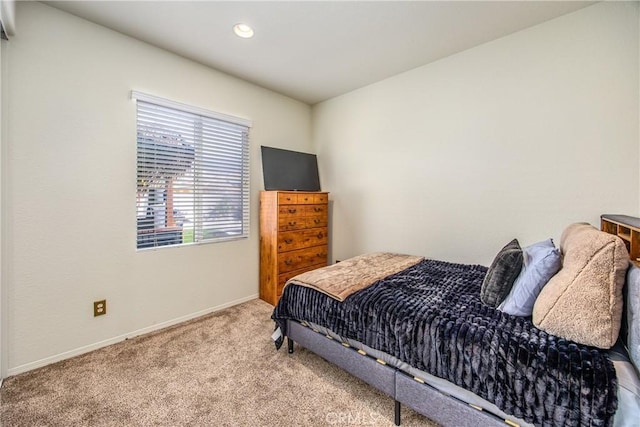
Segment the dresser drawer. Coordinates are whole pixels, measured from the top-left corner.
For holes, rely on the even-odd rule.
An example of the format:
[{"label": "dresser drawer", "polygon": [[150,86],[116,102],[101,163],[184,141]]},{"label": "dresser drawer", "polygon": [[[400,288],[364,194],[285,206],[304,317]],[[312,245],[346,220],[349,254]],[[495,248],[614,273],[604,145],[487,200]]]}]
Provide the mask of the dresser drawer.
[{"label": "dresser drawer", "polygon": [[296,193],[287,193],[279,192],[278,195],[278,203],[279,205],[288,204],[297,204],[298,202],[298,194]]},{"label": "dresser drawer", "polygon": [[297,201],[298,204],[326,204],[328,201],[328,194],[317,194],[301,193],[303,194],[298,194]]},{"label": "dresser drawer", "polygon": [[327,227],[320,227],[318,228],[309,228],[296,231],[290,231],[279,233],[278,238],[278,251],[282,252],[300,249],[308,247],[323,245],[327,244]]},{"label": "dresser drawer", "polygon": [[325,215],[318,216],[296,217],[280,217],[278,223],[278,228],[280,232],[310,228],[321,227],[327,227],[328,223],[327,216]]},{"label": "dresser drawer", "polygon": [[294,192],[288,192],[282,193],[282,192],[278,194],[278,205],[299,204],[326,204],[328,201],[328,193],[323,193],[320,194],[316,193],[306,193],[302,192],[298,193]]},{"label": "dresser drawer", "polygon": [[304,268],[313,265],[326,265],[327,261],[327,245],[322,246],[313,247],[286,252],[278,253],[278,270],[279,274]]},{"label": "dresser drawer", "polygon": [[317,204],[311,204],[309,205],[285,205],[279,206],[278,210],[279,214],[279,218],[286,218],[304,216],[320,215],[322,214],[327,215],[327,205]]},{"label": "dresser drawer", "polygon": [[304,211],[306,216],[319,215],[327,215],[328,211],[328,206],[325,204],[314,204],[312,205],[306,205]]},{"label": "dresser drawer", "polygon": [[305,215],[305,210],[306,206],[302,205],[280,205],[278,208],[278,212],[279,218],[284,218],[297,217]]}]

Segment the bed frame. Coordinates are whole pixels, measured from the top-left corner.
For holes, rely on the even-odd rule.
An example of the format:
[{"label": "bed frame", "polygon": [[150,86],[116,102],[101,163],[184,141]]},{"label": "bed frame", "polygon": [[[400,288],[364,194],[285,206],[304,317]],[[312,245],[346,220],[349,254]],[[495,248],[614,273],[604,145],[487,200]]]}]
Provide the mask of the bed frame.
[{"label": "bed frame", "polygon": [[515,423],[497,417],[476,407],[443,393],[422,381],[386,364],[382,361],[368,355],[363,351],[339,342],[295,321],[287,320],[287,331],[288,353],[294,353],[294,342],[369,384],[394,399],[394,422],[399,426],[401,422],[401,403],[441,425],[454,425],[464,427],[476,427],[480,425],[490,427],[503,427],[507,424],[515,426]]}]

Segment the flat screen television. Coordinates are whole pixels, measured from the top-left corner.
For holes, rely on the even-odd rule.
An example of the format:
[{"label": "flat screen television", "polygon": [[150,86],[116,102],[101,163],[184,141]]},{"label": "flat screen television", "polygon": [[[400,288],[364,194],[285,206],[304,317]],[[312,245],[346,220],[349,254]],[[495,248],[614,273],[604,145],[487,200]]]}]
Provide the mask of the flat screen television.
[{"label": "flat screen television", "polygon": [[315,154],[306,153],[270,147],[261,146],[264,182],[265,190],[285,190],[308,191],[320,191],[320,186],[317,162],[317,158]]}]

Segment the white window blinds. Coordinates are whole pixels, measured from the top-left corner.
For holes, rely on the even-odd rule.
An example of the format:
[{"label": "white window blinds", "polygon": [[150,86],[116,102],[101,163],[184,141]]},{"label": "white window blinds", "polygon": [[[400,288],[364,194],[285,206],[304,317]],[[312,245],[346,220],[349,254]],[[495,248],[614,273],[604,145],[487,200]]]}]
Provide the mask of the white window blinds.
[{"label": "white window blinds", "polygon": [[177,103],[137,92],[131,92],[137,103],[137,249],[154,247],[226,240],[249,237],[249,121]]}]

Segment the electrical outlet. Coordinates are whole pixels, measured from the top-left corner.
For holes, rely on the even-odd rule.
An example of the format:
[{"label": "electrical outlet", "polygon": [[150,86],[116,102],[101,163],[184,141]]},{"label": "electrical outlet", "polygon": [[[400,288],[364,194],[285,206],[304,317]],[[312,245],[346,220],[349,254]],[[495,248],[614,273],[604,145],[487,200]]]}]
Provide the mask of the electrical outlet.
[{"label": "electrical outlet", "polygon": [[101,300],[99,301],[94,301],[94,317],[106,314],[106,300]]}]

